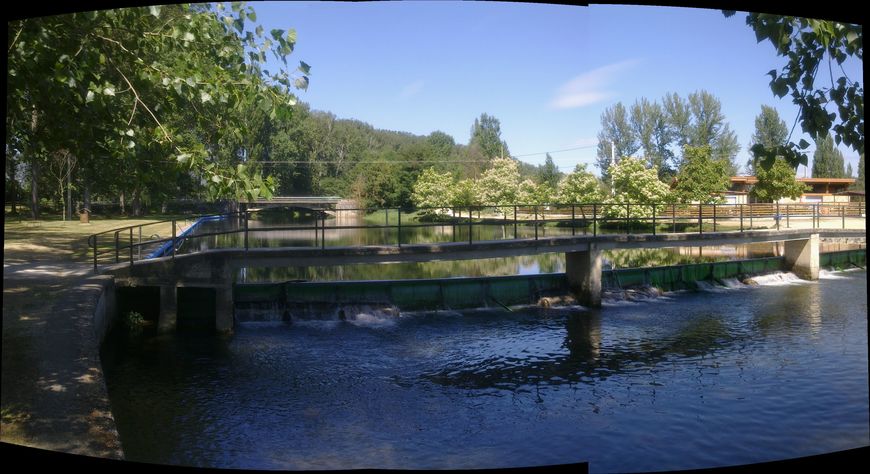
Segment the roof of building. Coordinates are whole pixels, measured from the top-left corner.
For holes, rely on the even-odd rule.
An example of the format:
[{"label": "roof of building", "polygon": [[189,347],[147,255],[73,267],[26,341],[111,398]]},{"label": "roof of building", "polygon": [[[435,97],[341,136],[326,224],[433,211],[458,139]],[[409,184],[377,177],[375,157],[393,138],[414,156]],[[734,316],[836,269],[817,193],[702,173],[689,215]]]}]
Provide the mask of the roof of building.
[{"label": "roof of building", "polygon": [[[855,178],[797,178],[798,181],[810,184],[821,184],[825,183],[832,184],[851,184],[855,182]],[[759,180],[754,176],[732,176],[730,179],[732,183],[756,184]]]}]

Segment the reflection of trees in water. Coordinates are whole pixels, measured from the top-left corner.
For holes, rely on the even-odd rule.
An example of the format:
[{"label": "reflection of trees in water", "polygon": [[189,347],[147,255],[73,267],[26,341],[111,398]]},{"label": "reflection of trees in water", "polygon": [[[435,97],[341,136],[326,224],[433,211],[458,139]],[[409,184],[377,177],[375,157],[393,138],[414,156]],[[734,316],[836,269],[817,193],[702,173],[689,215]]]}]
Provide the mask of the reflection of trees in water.
[{"label": "reflection of trees in water", "polygon": [[729,257],[718,255],[686,255],[681,253],[678,248],[670,248],[666,249],[627,249],[607,250],[603,251],[603,258],[611,263],[613,268],[634,268],[662,266],[709,262],[729,260]]},{"label": "reflection of trees in water", "polygon": [[564,254],[542,254],[538,255],[489,259],[397,263],[381,264],[360,264],[324,267],[247,268],[245,282],[266,281],[280,281],[300,279],[314,281],[367,280],[383,280],[400,279],[498,276],[517,275],[520,268],[537,265],[540,273],[552,273],[564,271]]},{"label": "reflection of trees in water", "polygon": [[712,353],[723,347],[748,336],[737,334],[716,315],[708,315],[694,318],[673,334],[657,338],[651,337],[642,341],[612,341],[610,347],[602,345],[600,316],[596,311],[582,314],[572,314],[565,319],[566,336],[562,347],[568,351],[561,354],[535,354],[525,360],[493,358],[471,364],[459,362],[449,365],[437,372],[422,375],[423,379],[442,385],[471,389],[499,388],[513,390],[519,387],[532,385],[539,386],[579,383],[593,384],[608,377],[637,370],[645,370],[672,357],[694,357]]}]

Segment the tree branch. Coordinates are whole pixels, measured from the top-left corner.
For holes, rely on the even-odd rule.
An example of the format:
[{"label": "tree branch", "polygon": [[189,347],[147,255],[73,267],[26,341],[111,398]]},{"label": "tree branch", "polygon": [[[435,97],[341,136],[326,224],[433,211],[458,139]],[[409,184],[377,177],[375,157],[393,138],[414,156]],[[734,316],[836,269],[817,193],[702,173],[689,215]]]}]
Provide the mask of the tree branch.
[{"label": "tree branch", "polygon": [[8,52],[12,52],[11,51],[24,28],[24,21],[23,20],[22,23],[21,27],[16,34],[16,35],[13,41],[10,45],[8,51]]},{"label": "tree branch", "polygon": [[127,78],[120,70],[117,66],[114,66],[116,70],[121,76],[130,88],[134,94],[136,101],[142,104],[146,111],[150,114],[152,118],[157,124],[160,128],[167,140],[171,143],[173,142],[171,137],[157,118],[154,114],[148,107],[141,99],[138,93],[131,83]]}]

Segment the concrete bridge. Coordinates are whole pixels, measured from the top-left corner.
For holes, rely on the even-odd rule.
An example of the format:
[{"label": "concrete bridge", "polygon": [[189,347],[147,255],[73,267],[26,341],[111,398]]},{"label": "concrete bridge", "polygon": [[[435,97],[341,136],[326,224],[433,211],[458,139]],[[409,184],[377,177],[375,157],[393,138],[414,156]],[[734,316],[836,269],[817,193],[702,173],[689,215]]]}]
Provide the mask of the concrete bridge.
[{"label": "concrete bridge", "polygon": [[183,292],[206,291],[209,302],[214,304],[216,330],[223,332],[233,331],[233,274],[241,267],[324,266],[361,263],[420,262],[426,261],[476,259],[560,252],[566,253],[566,273],[570,287],[581,305],[598,308],[601,304],[602,250],[615,249],[732,245],[763,242],[784,242],[785,267],[804,279],[815,280],[819,276],[819,238],[866,238],[865,230],[829,229],[787,229],[697,233],[569,236],[534,239],[483,241],[468,243],[406,244],[399,246],[378,245],[353,247],[217,249],[188,254],[113,265],[107,268],[105,272],[114,275],[118,286],[147,286],[160,288],[160,313],[158,324],[160,330],[167,331],[175,329],[178,296]]},{"label": "concrete bridge", "polygon": [[316,210],[331,210],[354,207],[355,203],[349,200],[345,200],[337,196],[275,196],[270,199],[258,199],[245,203],[241,203],[249,210],[254,210],[272,207],[295,207]]}]

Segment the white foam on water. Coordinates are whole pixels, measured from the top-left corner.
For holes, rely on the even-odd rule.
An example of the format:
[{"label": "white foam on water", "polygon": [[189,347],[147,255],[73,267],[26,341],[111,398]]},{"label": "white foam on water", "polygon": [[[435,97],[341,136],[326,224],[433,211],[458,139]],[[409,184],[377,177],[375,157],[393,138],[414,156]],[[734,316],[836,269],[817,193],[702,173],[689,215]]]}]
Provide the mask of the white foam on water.
[{"label": "white foam on water", "polygon": [[371,314],[362,312],[347,318],[347,322],[355,326],[360,327],[379,328],[395,326],[398,320],[398,316],[375,312]]},{"label": "white foam on water", "polygon": [[727,288],[723,286],[720,286],[708,281],[703,281],[699,280],[694,282],[695,286],[696,286],[697,290],[701,291],[710,292],[721,292],[726,290]]},{"label": "white foam on water", "polygon": [[799,283],[806,283],[807,281],[800,278],[793,273],[789,272],[776,272],[774,273],[757,276],[751,278],[755,283],[761,286],[778,286],[789,285]]},{"label": "white foam on water", "polygon": [[747,285],[744,284],[737,279],[738,278],[731,278],[725,278],[719,281],[727,288],[730,289],[736,289],[745,288]]}]

